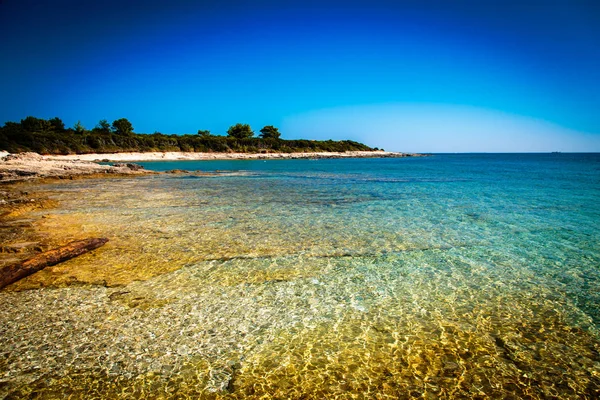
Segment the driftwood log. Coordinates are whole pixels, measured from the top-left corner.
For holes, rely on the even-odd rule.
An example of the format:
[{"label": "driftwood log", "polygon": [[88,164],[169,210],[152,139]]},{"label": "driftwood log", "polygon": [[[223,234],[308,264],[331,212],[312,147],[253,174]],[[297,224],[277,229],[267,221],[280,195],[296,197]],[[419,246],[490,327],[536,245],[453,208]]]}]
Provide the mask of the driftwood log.
[{"label": "driftwood log", "polygon": [[55,265],[88,252],[102,246],[109,241],[107,238],[90,238],[71,242],[66,245],[37,255],[26,261],[4,267],[0,271],[0,289],[36,272],[46,267]]}]

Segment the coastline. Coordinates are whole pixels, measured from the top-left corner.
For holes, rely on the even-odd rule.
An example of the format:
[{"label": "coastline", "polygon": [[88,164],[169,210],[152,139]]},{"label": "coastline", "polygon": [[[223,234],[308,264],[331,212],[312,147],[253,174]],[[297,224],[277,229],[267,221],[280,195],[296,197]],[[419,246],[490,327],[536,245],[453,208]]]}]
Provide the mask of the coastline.
[{"label": "coastline", "polygon": [[[71,179],[82,177],[116,175],[136,175],[155,174],[159,172],[145,170],[140,166],[129,162],[146,161],[176,161],[247,160],[320,159],[365,158],[392,158],[421,157],[426,155],[409,153],[378,151],[322,152],[300,153],[212,153],[178,152],[131,152],[102,154],[98,153],[63,155],[42,155],[31,152],[13,154],[0,150],[0,183],[13,183],[47,178],[56,179]],[[103,165],[98,162],[117,162],[112,165]]]},{"label": "coastline", "polygon": [[303,159],[346,158],[390,158],[417,157],[424,156],[420,154],[380,151],[350,151],[346,152],[312,152],[308,153],[304,152],[298,153],[213,153],[191,152],[133,152],[113,153],[99,154],[101,153],[82,154],[42,156],[45,160],[64,161],[165,161],[188,160],[244,160],[259,159],[263,160],[268,159]]}]

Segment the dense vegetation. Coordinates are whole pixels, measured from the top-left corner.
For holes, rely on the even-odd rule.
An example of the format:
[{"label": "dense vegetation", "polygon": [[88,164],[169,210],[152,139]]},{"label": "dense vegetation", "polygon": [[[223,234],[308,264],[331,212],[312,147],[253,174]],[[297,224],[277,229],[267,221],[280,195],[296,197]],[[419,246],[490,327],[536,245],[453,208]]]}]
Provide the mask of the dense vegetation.
[{"label": "dense vegetation", "polygon": [[66,128],[62,120],[57,117],[47,120],[29,116],[19,122],[6,122],[0,129],[0,149],[13,153],[31,151],[43,154],[74,154],[97,153],[166,151],[201,152],[250,152],[254,153],[277,152],[323,152],[366,151],[375,150],[365,145],[350,140],[340,141],[288,140],[280,139],[279,129],[269,125],[261,129],[260,137],[256,137],[248,124],[237,124],[230,127],[227,136],[212,135],[209,131],[199,130],[197,134],[171,135],[158,133],[148,134],[137,134],[129,121],[124,118],[116,120],[111,124],[105,120],[101,120],[94,129],[88,130],[78,121],[73,128]]}]

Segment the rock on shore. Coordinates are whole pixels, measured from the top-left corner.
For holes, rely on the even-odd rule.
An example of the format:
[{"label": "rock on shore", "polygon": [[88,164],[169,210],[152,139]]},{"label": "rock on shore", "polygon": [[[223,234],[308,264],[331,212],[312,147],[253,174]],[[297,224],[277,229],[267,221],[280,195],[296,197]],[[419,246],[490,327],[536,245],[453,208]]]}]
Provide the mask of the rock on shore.
[{"label": "rock on shore", "polygon": [[13,182],[24,181],[39,178],[54,178],[67,179],[82,176],[98,174],[141,174],[150,173],[139,166],[134,164],[118,164],[114,166],[102,165],[93,162],[72,160],[57,160],[42,156],[36,153],[20,153],[16,154],[0,153],[0,182]]}]

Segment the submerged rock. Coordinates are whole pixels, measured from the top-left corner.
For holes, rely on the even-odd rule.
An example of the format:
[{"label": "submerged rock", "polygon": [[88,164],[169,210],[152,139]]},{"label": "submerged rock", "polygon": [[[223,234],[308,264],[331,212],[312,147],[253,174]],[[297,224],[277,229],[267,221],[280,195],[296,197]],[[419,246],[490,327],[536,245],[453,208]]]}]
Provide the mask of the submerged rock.
[{"label": "submerged rock", "polygon": [[115,163],[114,162],[113,167],[122,168],[127,168],[134,171],[142,170],[145,168],[144,167],[138,164],[132,163]]}]

